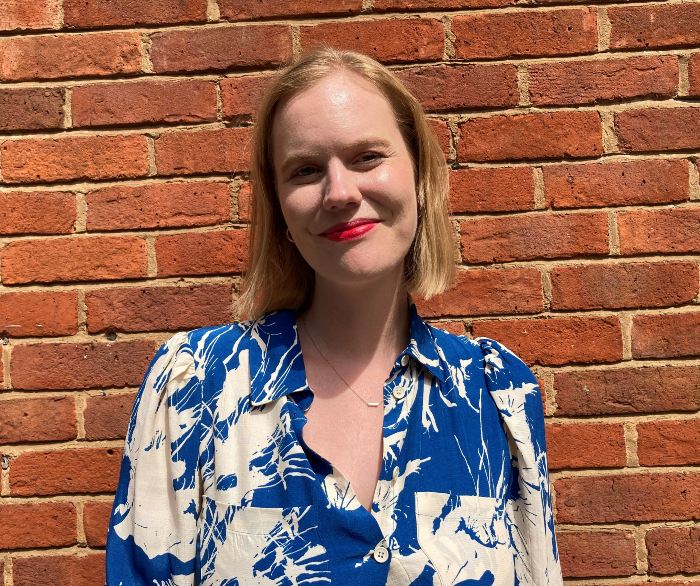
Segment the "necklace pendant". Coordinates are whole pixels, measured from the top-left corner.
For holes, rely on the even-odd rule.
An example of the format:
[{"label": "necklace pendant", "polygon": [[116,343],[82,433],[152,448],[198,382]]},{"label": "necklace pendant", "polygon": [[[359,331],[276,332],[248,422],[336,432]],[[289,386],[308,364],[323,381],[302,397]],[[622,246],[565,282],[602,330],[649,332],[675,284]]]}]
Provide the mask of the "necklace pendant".
[{"label": "necklace pendant", "polygon": [[379,406],[379,403],[377,402],[367,402],[367,406],[370,407],[375,407]]}]

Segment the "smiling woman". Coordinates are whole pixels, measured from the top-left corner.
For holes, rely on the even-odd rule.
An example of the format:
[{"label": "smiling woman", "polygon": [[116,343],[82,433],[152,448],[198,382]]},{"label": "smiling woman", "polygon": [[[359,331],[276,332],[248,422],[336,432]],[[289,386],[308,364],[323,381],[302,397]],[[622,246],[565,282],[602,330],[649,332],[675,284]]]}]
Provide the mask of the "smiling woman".
[{"label": "smiling woman", "polygon": [[175,335],[157,353],[138,395],[126,440],[121,476],[110,525],[107,552],[107,586],[159,584],[230,586],[338,584],[410,586],[558,586],[562,581],[554,533],[540,393],[535,378],[525,364],[496,341],[453,335],[424,323],[410,294],[428,297],[447,289],[456,271],[446,201],[446,164],[419,105],[386,68],[358,53],[319,48],[282,72],[264,99],[256,125],[253,170],[253,203],[249,267],[238,307],[248,320]]}]

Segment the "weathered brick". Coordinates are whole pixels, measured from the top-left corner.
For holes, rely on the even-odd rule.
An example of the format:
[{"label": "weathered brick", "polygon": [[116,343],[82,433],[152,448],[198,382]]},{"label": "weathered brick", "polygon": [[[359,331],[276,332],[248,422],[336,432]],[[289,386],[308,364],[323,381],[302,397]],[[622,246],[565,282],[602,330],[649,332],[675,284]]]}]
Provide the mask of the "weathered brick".
[{"label": "weathered brick", "polygon": [[654,253],[675,253],[700,252],[700,208],[677,208],[658,210],[631,210],[617,213],[617,220],[621,254],[631,254]]},{"label": "weathered brick", "polygon": [[0,193],[0,234],[8,235],[31,234],[67,234],[73,231],[76,218],[76,205],[75,196],[70,192],[13,191]]},{"label": "weathered brick", "polygon": [[554,385],[557,407],[555,416],[587,416],[646,413],[673,411],[695,411],[700,409],[700,368],[695,366],[685,367],[647,367],[558,373],[554,375]]},{"label": "weathered brick", "polygon": [[159,32],[151,35],[151,59],[155,73],[190,71],[247,69],[279,66],[292,57],[292,40],[291,27],[286,25],[247,26],[200,28]]},{"label": "weathered brick", "polygon": [[55,29],[59,27],[58,20],[59,9],[58,6],[58,0],[33,0],[29,2],[26,0],[0,0],[0,30],[4,31],[28,29]]},{"label": "weathered brick", "polygon": [[106,583],[105,553],[92,553],[84,556],[70,555],[55,555],[26,558],[14,558],[13,563],[13,574],[14,586],[41,586],[50,584],[52,586],[95,586]]},{"label": "weathered brick", "polygon": [[30,88],[0,89],[0,110],[3,114],[0,118],[0,131],[9,131],[43,129],[57,129],[63,127],[63,120],[64,90],[57,88],[50,88]]},{"label": "weathered brick", "polygon": [[444,26],[438,19],[416,18],[394,19],[323,23],[315,26],[300,26],[302,49],[308,49],[318,45],[329,45],[359,51],[383,63],[399,63],[438,60],[442,60],[444,49]]},{"label": "weathered brick", "polygon": [[551,208],[600,207],[623,205],[644,205],[687,201],[690,197],[689,182],[689,161],[675,159],[671,160],[657,159],[615,163],[591,163],[572,165],[548,165],[543,167],[545,199]]},{"label": "weathered brick", "polygon": [[254,120],[258,108],[265,92],[274,79],[274,75],[261,75],[257,76],[245,76],[228,78],[221,80],[220,85],[221,89],[222,111],[225,120],[235,119],[244,122]]},{"label": "weathered brick", "polygon": [[116,185],[96,190],[88,194],[85,199],[88,207],[87,226],[88,231],[119,230],[203,226],[228,222],[230,218],[229,184],[223,183],[195,182],[197,183],[174,183],[137,186],[127,185]]},{"label": "weathered brick", "polygon": [[345,15],[358,14],[362,8],[362,0],[288,0],[284,1],[274,0],[259,0],[255,2],[250,2],[246,0],[218,0],[221,19],[235,21],[286,16],[298,16]]},{"label": "weathered brick", "polygon": [[698,263],[687,262],[649,263],[641,263],[603,264],[557,267],[551,271],[552,293],[551,310],[610,309],[672,306],[690,302],[698,295]]},{"label": "weathered brick", "polygon": [[486,337],[494,339],[502,343],[528,364],[557,365],[572,363],[599,363],[622,361],[622,339],[621,328],[618,317],[587,317],[530,319],[495,321],[475,321],[472,326],[473,337]]},{"label": "weathered brick", "polygon": [[247,181],[242,184],[239,190],[237,198],[238,216],[239,221],[249,223],[251,220],[251,215],[252,211],[251,207],[252,203],[252,186],[250,181]]},{"label": "weathered brick", "polygon": [[235,229],[237,230],[180,234],[169,236],[161,236],[156,239],[156,253],[159,277],[189,275],[230,274],[243,272],[247,263],[248,240],[248,230]]},{"label": "weathered brick", "polygon": [[661,108],[659,109],[638,109],[615,113],[614,118],[615,129],[617,136],[619,149],[628,152],[665,151],[670,150],[696,149],[700,148],[700,108]]},{"label": "weathered brick", "polygon": [[467,8],[508,6],[516,4],[516,0],[375,0],[373,6],[374,12],[389,11],[407,11],[439,9],[455,9],[462,10]]},{"label": "weathered brick", "polygon": [[87,449],[64,449],[60,450],[24,452],[10,462],[10,495],[15,496],[24,496],[110,492],[116,491],[121,463],[122,450],[115,448],[89,448]]},{"label": "weathered brick", "polygon": [[603,153],[601,120],[597,112],[566,111],[562,112],[509,115],[499,115],[483,118],[472,118],[459,124],[459,141],[457,145],[457,157],[462,162],[479,161],[549,159],[572,158],[598,156]]},{"label": "weathered brick", "polygon": [[690,573],[700,572],[700,527],[662,527],[653,528],[646,532],[645,539],[648,554],[649,572],[656,574],[665,574]]},{"label": "weathered brick", "polygon": [[228,128],[221,129],[171,132],[163,134],[155,143],[156,161],[159,175],[186,175],[200,173],[231,173],[249,170],[249,157],[251,153],[251,128]]},{"label": "weathered brick", "polygon": [[145,240],[135,237],[94,237],[90,238],[70,238],[16,241],[11,243],[1,251],[1,273],[4,284],[42,283],[104,280],[145,277],[147,261]]},{"label": "weathered brick", "polygon": [[0,295],[0,330],[3,336],[16,337],[30,337],[72,335],[78,332],[78,297],[75,291],[57,291],[55,292],[35,292],[9,293]]},{"label": "weathered brick", "polygon": [[109,522],[113,505],[111,502],[86,502],[83,509],[84,513],[83,522],[88,546],[93,547],[104,547],[106,544]]},{"label": "weathered brick", "polygon": [[472,65],[412,67],[398,72],[397,76],[419,100],[426,111],[440,111],[515,106],[519,103],[519,94],[517,76],[517,69],[515,65]]},{"label": "weathered brick", "polygon": [[601,102],[629,100],[635,98],[651,98],[656,99],[673,97],[677,93],[679,80],[678,61],[677,56],[655,56],[618,59],[575,61],[536,64],[529,67],[529,92],[531,103],[538,106],[549,105],[562,105],[593,104]]},{"label": "weathered brick", "polygon": [[700,20],[700,4],[689,3],[666,6],[651,5],[635,6],[623,6],[611,7],[608,11],[608,17],[611,23],[610,44],[610,49],[629,48],[638,48],[647,49],[657,47],[668,47],[700,44],[700,29],[697,25]]},{"label": "weathered brick", "polygon": [[693,96],[700,96],[700,52],[691,55],[688,61],[689,94]]},{"label": "weathered brick", "polygon": [[633,317],[632,332],[632,354],[634,358],[671,358],[700,355],[700,312],[694,313],[669,314],[661,315],[638,315]]},{"label": "weathered brick", "polygon": [[457,38],[453,43],[457,59],[502,58],[512,56],[538,56],[594,53],[597,48],[597,29],[595,8],[577,8],[546,11],[523,11],[494,14],[459,15],[452,19],[452,31]]},{"label": "weathered brick", "polygon": [[636,573],[636,551],[634,537],[630,531],[612,530],[608,531],[557,531],[557,539],[562,573],[565,578],[575,578],[605,576],[629,576]]},{"label": "weathered brick", "polygon": [[446,160],[450,155],[451,132],[445,120],[428,119],[428,124],[445,156]]},{"label": "weathered brick", "polygon": [[24,183],[78,180],[120,179],[146,176],[149,171],[147,136],[131,135],[129,136],[111,136],[67,137],[55,139],[25,139],[4,142],[0,150],[3,179],[6,183]]},{"label": "weathered brick", "polygon": [[518,216],[483,218],[461,222],[461,243],[463,260],[468,263],[500,262],[544,258],[561,258],[585,255],[603,255],[608,253],[608,231],[607,214],[601,212],[586,214],[538,214]]},{"label": "weathered brick", "polygon": [[460,321],[441,321],[439,322],[429,322],[431,326],[447,331],[452,334],[458,336],[466,336],[466,329],[464,323]]},{"label": "weathered brick", "polygon": [[692,419],[688,420],[669,420],[642,422],[637,424],[637,449],[640,465],[656,466],[667,465],[692,465],[700,463],[700,454],[697,449],[700,438],[700,420]]},{"label": "weathered brick", "polygon": [[463,169],[451,171],[449,176],[450,188],[450,213],[469,213],[534,210],[534,195],[535,189],[533,171],[526,167],[505,167],[497,168]]},{"label": "weathered brick", "polygon": [[126,26],[138,24],[171,24],[185,22],[207,22],[207,0],[160,0],[156,3],[144,2],[140,0],[120,0],[116,2],[109,0],[63,0],[64,26],[71,27]]},{"label": "weathered brick", "polygon": [[598,423],[584,424],[572,423],[574,424],[546,424],[546,440],[549,469],[564,469],[614,467],[626,467],[626,450],[623,424],[619,423],[609,424]]},{"label": "weathered brick", "polygon": [[119,439],[125,438],[136,394],[130,393],[125,394],[121,393],[102,396],[88,397],[84,412],[85,432],[86,439],[90,441],[96,440]]},{"label": "weathered brick", "polygon": [[178,80],[165,82],[157,81],[144,81],[124,83],[97,84],[73,88],[72,97],[72,119],[74,127],[93,126],[106,126],[130,124],[177,123],[198,123],[215,121],[217,116],[216,82],[203,80]]},{"label": "weathered brick", "polygon": [[76,439],[77,435],[77,427],[74,401],[72,397],[63,396],[57,397],[30,399],[13,399],[0,401],[0,444],[57,441],[66,441]]},{"label": "weathered brick", "polygon": [[144,340],[111,343],[57,344],[44,344],[20,345],[13,348],[10,363],[10,370],[14,390],[40,390],[81,389],[132,386],[139,386],[155,351],[154,342]]},{"label": "weathered brick", "polygon": [[87,320],[88,333],[97,333],[108,331],[136,332],[143,331],[175,331],[222,324],[232,321],[232,302],[231,285],[220,285],[176,287],[121,288],[86,292]]},{"label": "weathered brick", "polygon": [[136,73],[142,69],[141,38],[138,33],[101,33],[73,35],[41,35],[0,39],[0,81],[31,81],[69,77],[97,76]]},{"label": "weathered brick", "polygon": [[537,269],[513,269],[511,270],[480,270],[458,271],[455,285],[441,295],[435,296],[426,301],[418,298],[415,299],[420,314],[427,317],[467,316],[474,315],[533,313],[537,313],[543,310],[541,275]]},{"label": "weathered brick", "polygon": [[700,474],[670,474],[660,473],[656,474],[603,475],[605,476],[565,478],[555,481],[554,486],[556,492],[557,512],[557,523],[607,523],[645,521],[691,520],[700,518]]},{"label": "weathered brick", "polygon": [[65,502],[55,503],[40,502],[24,504],[8,504],[0,505],[0,526],[4,529],[0,533],[0,549],[5,550],[47,547],[63,547],[77,544],[77,512],[74,504]]}]

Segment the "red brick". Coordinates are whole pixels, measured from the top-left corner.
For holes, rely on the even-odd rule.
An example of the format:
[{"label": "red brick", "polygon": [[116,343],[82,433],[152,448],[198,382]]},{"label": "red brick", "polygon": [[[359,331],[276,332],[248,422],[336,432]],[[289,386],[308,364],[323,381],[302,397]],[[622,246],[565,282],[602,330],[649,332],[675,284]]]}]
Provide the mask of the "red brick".
[{"label": "red brick", "polygon": [[629,531],[612,530],[608,531],[557,531],[557,542],[563,576],[567,578],[573,578],[603,576],[629,576],[636,573],[636,548],[633,534]]},{"label": "red brick", "polygon": [[146,176],[149,170],[147,136],[132,135],[130,136],[109,136],[67,137],[55,139],[24,139],[2,143],[1,149],[3,181],[7,183],[24,183],[80,180],[119,179]]},{"label": "red brick", "polygon": [[416,297],[416,302],[420,314],[427,317],[467,316],[474,315],[537,313],[543,310],[541,275],[537,269],[522,269],[502,270],[478,270],[458,271],[455,285],[445,292],[426,301]]},{"label": "red brick", "polygon": [[104,547],[106,544],[109,522],[113,505],[113,502],[86,502],[83,507],[84,514],[83,520],[87,543],[89,547]]},{"label": "red brick", "polygon": [[639,263],[556,267],[551,271],[552,293],[551,309],[556,310],[611,309],[674,306],[692,301],[698,293],[699,276],[697,263],[686,262],[648,263]]},{"label": "red brick", "polygon": [[10,504],[0,505],[0,526],[4,528],[0,535],[0,549],[5,550],[47,547],[63,547],[77,544],[77,512],[74,504],[65,502],[55,503],[40,502],[25,504]]},{"label": "red brick", "polygon": [[54,344],[19,345],[13,348],[10,364],[10,369],[14,390],[39,390],[82,389],[112,387],[139,386],[150,362],[155,354],[154,342],[145,340],[110,343]]},{"label": "red brick", "polygon": [[695,356],[700,354],[700,313],[667,314],[663,315],[638,315],[633,317],[632,334],[632,354],[634,358],[673,358],[685,356]]},{"label": "red brick", "polygon": [[242,122],[246,122],[254,120],[258,108],[265,92],[274,79],[274,75],[263,75],[259,76],[245,76],[222,79],[220,83],[223,117],[227,120],[235,119]]},{"label": "red brick", "polygon": [[570,55],[596,52],[598,39],[595,8],[576,8],[547,11],[523,11],[494,14],[483,14],[456,16],[452,21],[452,31],[457,39],[453,42],[456,59],[499,58],[513,56],[529,56]]},{"label": "red brick", "polygon": [[0,444],[75,440],[77,436],[77,427],[74,401],[72,397],[63,396],[57,397],[30,399],[11,399],[0,402]]},{"label": "red brick", "polygon": [[470,213],[534,210],[534,179],[532,169],[525,167],[497,168],[462,169],[451,171],[449,176],[450,186],[450,213]]},{"label": "red brick", "polygon": [[139,24],[171,24],[185,22],[207,22],[207,0],[160,0],[156,3],[144,2],[140,0],[120,0],[116,2],[109,0],[63,0],[64,26],[73,27],[124,26]]},{"label": "red brick", "polygon": [[159,32],[151,35],[151,59],[155,73],[172,72],[216,70],[228,70],[273,67],[280,65],[292,57],[292,40],[291,27],[286,25],[254,26],[200,28]]},{"label": "red brick", "polygon": [[85,197],[88,208],[87,229],[90,231],[185,227],[200,226],[225,223],[230,220],[230,204],[228,183],[219,183],[198,182],[194,183],[173,183],[136,186],[128,185],[117,185],[93,191]]},{"label": "red brick", "polygon": [[608,253],[608,226],[606,214],[601,212],[586,214],[539,214],[516,216],[483,218],[461,222],[461,243],[463,260],[468,263],[501,262],[516,260],[527,260],[541,258],[561,258],[585,255],[603,255]]},{"label": "red brick", "polygon": [[52,586],[97,586],[105,583],[106,578],[105,569],[105,553],[94,553],[82,556],[72,555],[48,556],[25,558],[14,558],[13,563],[13,574],[14,586],[42,586],[50,584]]},{"label": "red brick", "polygon": [[75,196],[70,192],[14,191],[0,193],[0,234],[14,235],[25,234],[68,234],[73,231],[76,218],[76,205]]},{"label": "red brick", "polygon": [[386,20],[374,20],[326,23],[314,26],[300,26],[302,49],[306,50],[317,45],[328,45],[359,51],[383,63],[397,63],[442,60],[444,51],[444,26],[438,19],[411,18]]},{"label": "red brick", "polygon": [[693,366],[688,367],[655,367],[633,368],[558,373],[554,375],[554,388],[556,395],[557,408],[555,416],[587,416],[646,413],[673,411],[695,411],[700,409],[700,368]]},{"label": "red brick", "polygon": [[0,333],[5,336],[16,337],[30,337],[72,335],[78,332],[78,300],[77,293],[73,291],[40,292],[10,293],[0,295]]},{"label": "red brick", "polygon": [[662,527],[650,529],[646,534],[645,539],[648,554],[649,572],[656,574],[694,573],[700,571],[700,527]]},{"label": "red brick", "polygon": [[94,237],[90,238],[68,238],[18,241],[11,243],[1,251],[1,272],[3,284],[42,283],[107,280],[146,277],[146,268],[147,262],[145,240],[135,237]]},{"label": "red brick", "polygon": [[18,88],[14,89],[0,89],[0,111],[4,112],[0,120],[0,131],[9,131],[43,129],[55,129],[63,127],[63,115],[64,94],[63,90],[58,88]]},{"label": "red brick", "polygon": [[516,65],[459,65],[447,67],[441,66],[414,67],[398,72],[397,76],[419,100],[426,111],[439,111],[516,106],[519,102],[519,95]]},{"label": "red brick", "polygon": [[602,136],[602,128],[599,114],[593,111],[587,112],[568,111],[564,112],[507,115],[500,115],[483,118],[473,118],[459,124],[459,141],[457,147],[457,157],[462,162],[477,161],[552,159],[599,156],[603,153]]},{"label": "red brick", "polygon": [[700,208],[686,208],[655,210],[634,210],[617,213],[617,219],[621,254],[662,253],[675,253],[696,252],[700,251]]},{"label": "red brick", "polygon": [[536,64],[529,67],[529,92],[531,103],[538,106],[554,105],[594,104],[603,102],[629,100],[635,98],[669,98],[675,96],[678,88],[678,58],[674,56],[621,58],[619,59],[594,60]]},{"label": "red brick", "polygon": [[59,27],[58,20],[59,9],[58,6],[58,0],[33,0],[29,2],[26,0],[0,0],[0,30],[5,31],[27,29],[55,29]]},{"label": "red brick", "polygon": [[517,0],[375,0],[373,6],[374,12],[389,11],[408,11],[442,9],[453,9],[462,10],[468,8],[509,6],[515,4]]},{"label": "red brick", "polygon": [[637,423],[637,449],[640,465],[656,466],[667,465],[692,465],[700,463],[700,454],[696,448],[700,439],[700,420],[692,419],[690,420],[668,420]]},{"label": "red brick", "polygon": [[442,321],[440,322],[429,322],[431,326],[436,328],[441,329],[450,333],[457,336],[466,336],[466,329],[464,323],[460,321]]},{"label": "red brick", "polygon": [[10,495],[15,496],[26,496],[86,493],[114,492],[117,486],[121,462],[122,450],[115,448],[90,448],[88,449],[70,449],[30,452],[25,452],[10,462]]},{"label": "red brick", "polygon": [[554,483],[557,506],[557,523],[606,523],[644,521],[662,521],[698,519],[700,515],[700,474],[681,474],[652,474],[608,475],[592,477],[580,477],[561,479]]},{"label": "red brick", "polygon": [[301,16],[342,15],[359,14],[362,8],[362,0],[288,0],[284,1],[272,0],[260,0],[253,2],[246,0],[217,0],[222,20],[236,21],[285,16]]},{"label": "red brick", "polygon": [[614,362],[622,360],[622,344],[621,329],[618,317],[588,317],[529,319],[501,321],[475,321],[472,326],[473,337],[486,337],[494,339],[504,344],[529,365],[537,364],[546,365],[561,365],[571,363],[595,363]]},{"label": "red brick", "polygon": [[127,288],[86,292],[87,318],[88,333],[99,333],[107,331],[137,332],[142,331],[175,331],[222,324],[232,321],[232,296],[230,284],[208,286]]},{"label": "red brick", "polygon": [[227,128],[209,130],[172,132],[163,134],[155,143],[155,150],[158,173],[162,175],[186,175],[200,173],[231,173],[249,170],[249,158],[252,146],[251,141],[252,134],[250,128]]},{"label": "red brick", "polygon": [[141,71],[142,65],[140,33],[105,33],[65,35],[43,35],[0,39],[0,81],[35,81],[41,79],[50,79],[137,73]]},{"label": "red brick", "polygon": [[252,203],[252,186],[250,181],[246,181],[240,188],[237,199],[238,211],[238,217],[239,221],[249,223],[251,220],[251,215],[252,211],[251,207]]},{"label": "red brick", "polygon": [[546,439],[549,469],[564,469],[614,467],[626,467],[626,450],[623,424],[619,423],[611,424],[593,423],[591,424],[547,424],[546,429]]},{"label": "red brick", "polygon": [[689,59],[688,64],[689,90],[690,95],[695,96],[700,96],[700,53],[693,53]]},{"label": "red brick", "polygon": [[450,155],[451,133],[449,128],[444,120],[429,119],[428,124],[445,156],[446,160]]},{"label": "red brick", "polygon": [[166,82],[156,81],[144,81],[128,83],[98,84],[74,88],[72,96],[72,119],[74,127],[91,126],[106,126],[128,124],[178,123],[198,123],[215,121],[217,116],[216,84],[212,81],[200,80],[179,80]]},{"label": "red brick", "polygon": [[630,110],[618,113],[614,117],[619,149],[628,152],[636,152],[696,149],[700,148],[700,108],[664,108],[660,109],[642,109]]},{"label": "red brick", "polygon": [[85,438],[90,441],[96,440],[119,439],[125,438],[136,394],[129,393],[121,394],[91,397],[87,397],[87,403],[84,411],[85,429]]},{"label": "red brick", "polygon": [[700,44],[700,29],[697,25],[700,20],[700,5],[692,3],[667,6],[656,6],[652,5],[638,6],[611,7],[608,11],[608,17],[611,23],[610,42],[610,49],[627,48],[642,48],[683,46],[696,44]]},{"label": "red brick", "polygon": [[680,202],[689,200],[689,163],[683,159],[663,160],[659,159],[614,163],[591,163],[572,165],[548,165],[543,167],[545,198],[549,206],[555,208],[598,207],[640,205]]},{"label": "red brick", "polygon": [[190,233],[167,236],[161,236],[156,239],[156,253],[159,277],[190,275],[228,274],[244,272],[247,260],[248,242],[248,230],[234,230],[199,233]]}]

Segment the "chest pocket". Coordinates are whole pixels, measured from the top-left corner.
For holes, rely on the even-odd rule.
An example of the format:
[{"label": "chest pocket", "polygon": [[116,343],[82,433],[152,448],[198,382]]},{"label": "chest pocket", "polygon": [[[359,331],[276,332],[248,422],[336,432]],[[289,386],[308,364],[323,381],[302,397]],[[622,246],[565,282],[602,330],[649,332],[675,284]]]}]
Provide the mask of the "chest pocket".
[{"label": "chest pocket", "polygon": [[453,495],[444,493],[416,492],[416,510],[417,536],[420,547],[429,558],[443,586],[511,586],[514,582],[514,566],[513,553],[508,546],[509,541],[502,511],[498,507],[498,499],[486,497]]},{"label": "chest pocket", "polygon": [[228,585],[249,586],[268,583],[319,584],[330,584],[330,570],[327,554],[320,541],[313,507],[267,508],[234,505],[217,501],[205,496],[199,522],[201,586],[219,586]]}]

